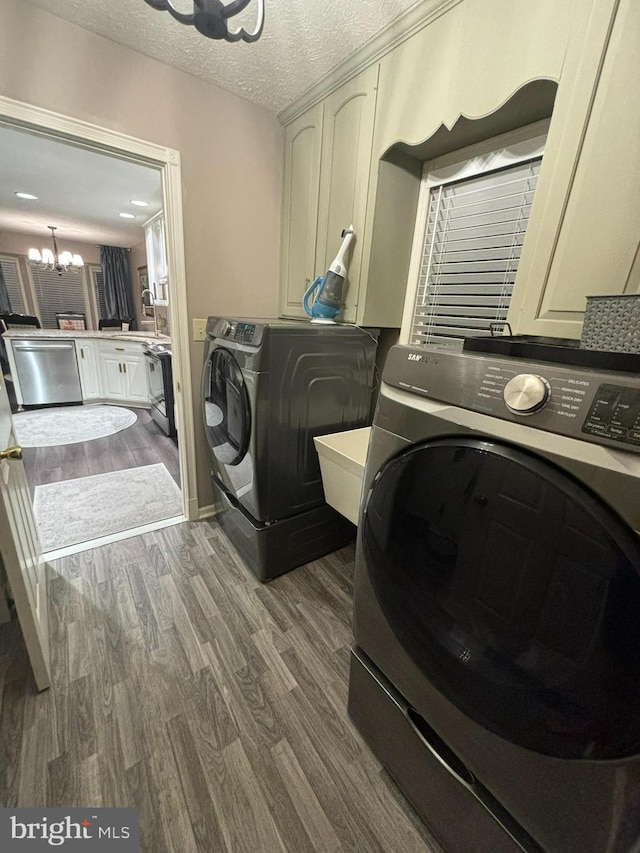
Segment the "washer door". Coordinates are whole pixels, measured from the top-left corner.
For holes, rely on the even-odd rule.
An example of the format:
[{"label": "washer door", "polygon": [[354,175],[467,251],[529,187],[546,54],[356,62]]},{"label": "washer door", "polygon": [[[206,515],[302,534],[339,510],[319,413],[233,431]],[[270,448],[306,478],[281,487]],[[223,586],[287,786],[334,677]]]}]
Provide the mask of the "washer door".
[{"label": "washer door", "polygon": [[640,752],[640,546],[637,535],[596,496],[559,468],[516,447],[457,436],[416,445],[387,463],[377,475],[367,498],[362,533],[367,570],[382,612],[404,650],[438,690],[469,717],[512,743],[549,755],[567,758],[608,759]]},{"label": "washer door", "polygon": [[241,463],[249,447],[251,424],[251,414],[248,394],[242,372],[232,353],[224,348],[214,348],[206,362],[203,378],[203,398],[205,430],[208,442],[217,461],[223,465],[236,466]]}]

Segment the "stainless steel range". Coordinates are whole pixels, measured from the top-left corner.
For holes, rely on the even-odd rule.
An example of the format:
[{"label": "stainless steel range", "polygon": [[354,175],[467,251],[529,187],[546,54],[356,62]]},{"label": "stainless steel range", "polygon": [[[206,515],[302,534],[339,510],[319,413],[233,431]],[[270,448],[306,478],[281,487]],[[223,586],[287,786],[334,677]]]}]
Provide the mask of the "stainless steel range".
[{"label": "stainless steel range", "polygon": [[172,374],[172,352],[170,344],[153,342],[146,345],[144,349],[144,354],[147,360],[147,364],[151,402],[151,416],[167,436],[173,437],[177,435],[175,419],[173,385]]}]

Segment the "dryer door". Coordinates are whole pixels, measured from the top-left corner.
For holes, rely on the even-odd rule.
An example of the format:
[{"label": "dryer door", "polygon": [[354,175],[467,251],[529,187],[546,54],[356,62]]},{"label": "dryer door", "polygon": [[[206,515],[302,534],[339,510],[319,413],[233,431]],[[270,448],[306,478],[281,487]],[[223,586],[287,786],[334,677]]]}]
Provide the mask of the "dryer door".
[{"label": "dryer door", "polygon": [[220,471],[225,466],[239,466],[248,452],[251,432],[251,415],[248,392],[242,372],[232,353],[224,348],[214,348],[208,358],[203,372],[203,391],[204,423],[208,442]]},{"label": "dryer door", "polygon": [[638,753],[640,742],[640,544],[631,529],[594,494],[555,465],[513,446],[460,436],[416,444],[387,463],[374,480],[366,504],[362,532],[367,571],[382,612],[403,649],[439,691],[473,720],[513,743],[544,754],[567,758],[607,759]]}]

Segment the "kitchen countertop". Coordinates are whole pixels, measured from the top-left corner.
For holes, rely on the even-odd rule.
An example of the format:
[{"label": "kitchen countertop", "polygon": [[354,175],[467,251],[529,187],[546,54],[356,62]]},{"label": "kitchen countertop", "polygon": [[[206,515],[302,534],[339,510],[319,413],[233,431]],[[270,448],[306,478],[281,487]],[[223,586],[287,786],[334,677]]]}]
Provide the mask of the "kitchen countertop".
[{"label": "kitchen countertop", "polygon": [[69,330],[47,329],[25,329],[13,329],[6,331],[2,336],[8,339],[58,339],[62,338],[73,339],[85,339],[114,340],[138,342],[146,343],[152,341],[166,343],[171,343],[171,337],[161,334],[157,336],[152,332],[126,332],[115,330]]}]

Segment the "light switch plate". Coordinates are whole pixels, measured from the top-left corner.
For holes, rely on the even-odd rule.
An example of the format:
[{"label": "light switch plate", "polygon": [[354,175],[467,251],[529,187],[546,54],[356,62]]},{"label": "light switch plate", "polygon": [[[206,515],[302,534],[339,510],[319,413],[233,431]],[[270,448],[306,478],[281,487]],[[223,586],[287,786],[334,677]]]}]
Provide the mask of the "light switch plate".
[{"label": "light switch plate", "polygon": [[195,319],[194,317],[193,321],[193,341],[204,341],[206,337],[206,331],[207,319]]}]

